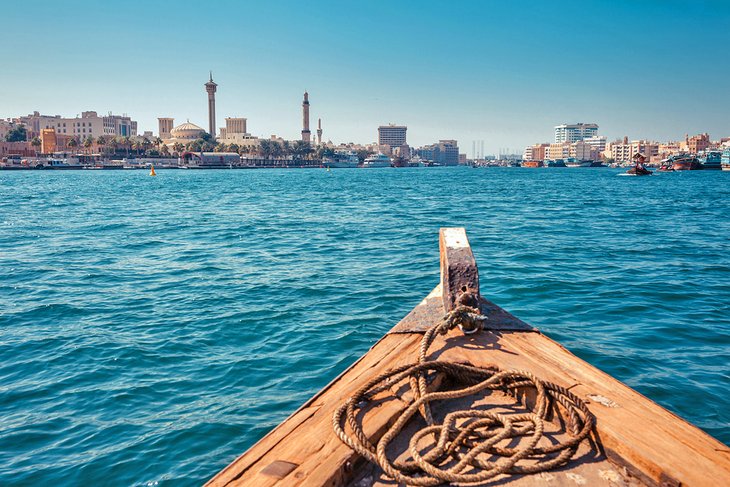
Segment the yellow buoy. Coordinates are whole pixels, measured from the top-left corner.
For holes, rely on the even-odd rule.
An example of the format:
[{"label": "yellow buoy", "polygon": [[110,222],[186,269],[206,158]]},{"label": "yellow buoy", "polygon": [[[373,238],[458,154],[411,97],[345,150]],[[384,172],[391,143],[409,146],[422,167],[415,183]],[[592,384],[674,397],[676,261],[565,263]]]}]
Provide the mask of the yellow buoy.
[{"label": "yellow buoy", "polygon": [[154,171],[154,167],[155,166],[151,165],[151,169],[149,175],[150,176],[156,176],[155,169]]}]

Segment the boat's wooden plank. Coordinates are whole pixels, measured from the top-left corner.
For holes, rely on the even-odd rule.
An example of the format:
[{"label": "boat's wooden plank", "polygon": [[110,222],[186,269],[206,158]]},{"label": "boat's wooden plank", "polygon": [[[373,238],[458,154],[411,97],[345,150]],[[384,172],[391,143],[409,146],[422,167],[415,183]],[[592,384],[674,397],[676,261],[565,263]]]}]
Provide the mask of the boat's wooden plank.
[{"label": "boat's wooden plank", "polygon": [[597,430],[602,445],[609,455],[653,483],[672,485],[730,485],[730,449],[694,426],[666,410],[622,383],[573,355],[560,345],[540,333],[506,332],[484,332],[467,338],[454,330],[443,342],[434,342],[434,356],[444,360],[466,360],[476,364],[494,363],[504,369],[526,370],[545,380],[562,385],[589,402],[589,407],[598,419]]},{"label": "boat's wooden plank", "polygon": [[300,409],[263,438],[253,447],[240,456],[233,462],[207,483],[210,487],[218,487],[226,485],[239,476],[241,472],[249,468],[252,464],[256,462],[266,453],[278,445],[280,441],[288,435],[302,423],[308,419],[316,412],[319,407],[308,407]]},{"label": "boat's wooden plank", "polygon": [[[295,482],[304,481],[312,485],[313,471],[319,476],[336,478],[341,470],[345,471],[347,461],[353,457],[353,452],[334,435],[331,424],[334,410],[358,388],[380,372],[415,359],[415,351],[420,338],[418,334],[387,335],[379,342],[339,380],[331,384],[309,401],[314,412],[296,425],[287,425],[292,421],[285,421],[209,482],[209,486],[238,485],[273,485],[280,481],[282,485],[291,485]],[[403,406],[393,402],[383,406],[377,415],[372,415],[364,426],[367,433],[381,432],[392,418]],[[290,462],[298,466],[283,479],[278,479],[260,472],[275,461]],[[321,463],[326,464],[326,472],[319,468]]]}]

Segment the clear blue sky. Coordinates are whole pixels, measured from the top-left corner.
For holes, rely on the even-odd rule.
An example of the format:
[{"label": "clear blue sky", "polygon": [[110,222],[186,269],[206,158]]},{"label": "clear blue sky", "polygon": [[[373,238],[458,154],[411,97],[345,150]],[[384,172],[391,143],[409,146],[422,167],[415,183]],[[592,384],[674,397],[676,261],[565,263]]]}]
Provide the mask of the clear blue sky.
[{"label": "clear blue sky", "polygon": [[471,155],[472,140],[484,140],[487,153],[552,139],[552,126],[565,122],[597,122],[603,135],[672,139],[707,130],[713,138],[730,135],[730,1],[476,1],[472,2],[394,1],[265,1],[255,2],[182,0],[106,2],[77,0],[53,1],[28,0],[3,3],[0,48],[0,118],[33,112],[74,116],[85,110],[128,114],[140,122],[140,130],[157,130],[157,116],[171,116],[207,127],[206,97],[203,86],[210,69],[219,85],[217,99],[218,126],[229,116],[247,117],[250,133],[297,138],[301,129],[301,97],[305,88],[310,92],[312,127],[321,116],[326,140],[364,142],[376,140],[376,126],[390,122],[408,125],[409,144],[419,145],[453,137]]}]

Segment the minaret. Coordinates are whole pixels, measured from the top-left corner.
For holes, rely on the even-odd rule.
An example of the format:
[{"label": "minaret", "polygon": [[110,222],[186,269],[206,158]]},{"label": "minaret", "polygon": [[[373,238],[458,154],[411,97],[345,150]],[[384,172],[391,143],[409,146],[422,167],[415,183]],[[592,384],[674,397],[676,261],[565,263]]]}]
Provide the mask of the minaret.
[{"label": "minaret", "polygon": [[321,118],[318,119],[317,140],[318,138],[317,144],[320,145],[321,145],[322,141],[322,133],[323,133],[321,125]]},{"label": "minaret", "polygon": [[309,129],[309,105],[308,94],[305,90],[304,97],[302,106],[303,118],[303,129],[301,133],[302,137],[302,141],[309,143],[311,139],[311,133]]},{"label": "minaret", "polygon": [[209,122],[209,133],[214,140],[216,132],[215,121],[215,96],[217,85],[212,78],[212,70],[210,76],[210,80],[205,85],[206,92],[208,93],[208,100]]}]

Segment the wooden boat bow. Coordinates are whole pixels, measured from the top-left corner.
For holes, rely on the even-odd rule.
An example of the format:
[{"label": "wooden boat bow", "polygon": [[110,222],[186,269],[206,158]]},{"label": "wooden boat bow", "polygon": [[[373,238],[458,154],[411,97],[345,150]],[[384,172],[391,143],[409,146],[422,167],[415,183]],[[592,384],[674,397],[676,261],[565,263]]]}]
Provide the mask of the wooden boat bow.
[{"label": "wooden boat bow", "polygon": [[[556,486],[567,485],[650,485],[669,486],[692,485],[730,485],[730,448],[613,378],[573,355],[563,347],[480,295],[478,269],[464,229],[449,229],[440,231],[441,282],[434,290],[364,355],[273,430],[208,482],[209,486],[247,485],[256,486],[282,485],[341,486],[394,485],[378,467],[366,462],[336,436],[332,428],[332,413],[351,395],[378,374],[414,362],[424,333],[440,321],[445,313],[461,302],[477,308],[485,315],[482,332],[467,335],[456,329],[434,342],[433,359],[479,365],[497,364],[501,369],[524,370],[567,389],[587,403],[597,421],[589,443],[582,444],[575,459],[556,470],[533,475],[499,476],[483,484],[536,485]],[[413,401],[412,395],[394,387],[390,393],[395,399],[378,403],[376,413],[362,417],[363,432],[370,438],[380,439],[407,404]],[[557,431],[562,426],[559,407],[551,417]],[[528,404],[535,399],[526,394],[517,396],[522,403]],[[515,401],[503,396],[503,403]],[[500,401],[496,395],[489,400]]]}]

